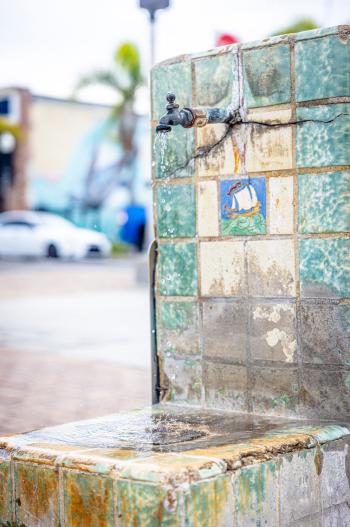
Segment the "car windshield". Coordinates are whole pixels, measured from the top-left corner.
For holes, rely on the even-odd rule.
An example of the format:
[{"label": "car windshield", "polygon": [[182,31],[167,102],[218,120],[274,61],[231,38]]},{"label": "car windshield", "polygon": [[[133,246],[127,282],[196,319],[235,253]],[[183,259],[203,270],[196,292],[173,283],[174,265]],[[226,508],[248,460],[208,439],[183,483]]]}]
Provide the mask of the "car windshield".
[{"label": "car windshield", "polygon": [[71,228],[75,226],[72,223],[65,219],[59,216],[50,215],[42,214],[44,215],[40,215],[40,221],[42,225],[55,227],[66,228]]}]

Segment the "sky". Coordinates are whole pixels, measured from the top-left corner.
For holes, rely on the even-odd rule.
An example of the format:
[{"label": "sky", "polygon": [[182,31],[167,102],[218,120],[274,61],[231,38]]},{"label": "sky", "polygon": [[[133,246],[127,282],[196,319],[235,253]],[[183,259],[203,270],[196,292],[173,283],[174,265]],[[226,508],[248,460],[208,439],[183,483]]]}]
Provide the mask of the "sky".
[{"label": "sky", "polygon": [[[80,76],[95,69],[107,68],[111,63],[114,50],[119,43],[127,40],[136,43],[140,50],[145,71],[149,71],[149,28],[147,11],[139,9],[139,0],[0,0],[0,86],[21,86],[29,88],[33,93],[57,97],[69,97]],[[236,35],[242,42],[260,39],[284,27],[300,17],[311,17],[323,27],[350,22],[350,0],[171,0],[171,9],[158,13],[156,32],[156,62],[181,54],[199,51],[214,47],[216,33],[226,32]],[[83,99],[98,102],[111,102],[110,94],[94,88],[90,88],[81,94]],[[145,104],[145,92],[139,99],[138,105]]]}]

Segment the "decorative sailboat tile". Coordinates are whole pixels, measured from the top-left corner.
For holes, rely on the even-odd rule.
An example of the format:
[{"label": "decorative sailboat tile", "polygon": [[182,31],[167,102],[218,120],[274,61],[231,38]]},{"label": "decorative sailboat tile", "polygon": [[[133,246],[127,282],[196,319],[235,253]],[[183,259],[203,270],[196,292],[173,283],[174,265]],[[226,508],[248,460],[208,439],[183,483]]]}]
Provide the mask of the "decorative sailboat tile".
[{"label": "decorative sailboat tile", "polygon": [[221,232],[223,236],[256,235],[266,233],[266,191],[265,178],[249,178],[251,179],[231,180],[226,180],[221,182]]}]

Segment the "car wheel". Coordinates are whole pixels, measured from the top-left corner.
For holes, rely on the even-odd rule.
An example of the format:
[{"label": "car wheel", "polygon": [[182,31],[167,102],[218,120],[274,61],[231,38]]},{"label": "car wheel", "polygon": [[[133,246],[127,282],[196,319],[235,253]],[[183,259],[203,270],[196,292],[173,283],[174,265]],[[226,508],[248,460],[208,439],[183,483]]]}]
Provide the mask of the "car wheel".
[{"label": "car wheel", "polygon": [[48,247],[47,252],[47,257],[50,258],[58,258],[58,252],[56,246],[52,244],[51,243]]}]

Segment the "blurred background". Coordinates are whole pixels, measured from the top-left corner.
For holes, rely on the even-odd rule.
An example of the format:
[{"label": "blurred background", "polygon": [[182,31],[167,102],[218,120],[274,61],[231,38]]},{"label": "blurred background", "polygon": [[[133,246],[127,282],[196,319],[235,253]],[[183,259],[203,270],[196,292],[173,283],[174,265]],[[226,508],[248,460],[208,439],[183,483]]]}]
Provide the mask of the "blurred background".
[{"label": "blurred background", "polygon": [[149,113],[149,72],[152,64],[179,54],[190,53],[232,43],[261,39],[271,35],[350,23],[350,5],[348,0],[172,0],[59,0],[0,0],[0,400],[0,434],[17,432],[77,419],[91,417],[151,403],[148,288],[146,252],[152,236],[152,206]]}]

